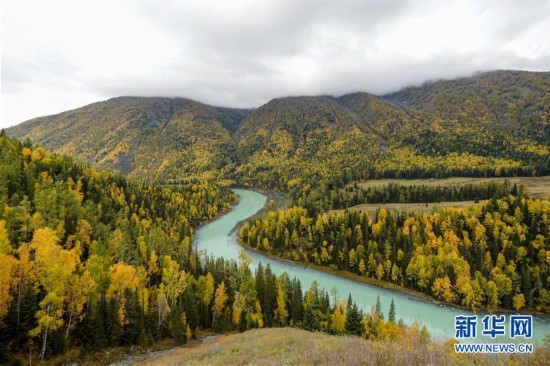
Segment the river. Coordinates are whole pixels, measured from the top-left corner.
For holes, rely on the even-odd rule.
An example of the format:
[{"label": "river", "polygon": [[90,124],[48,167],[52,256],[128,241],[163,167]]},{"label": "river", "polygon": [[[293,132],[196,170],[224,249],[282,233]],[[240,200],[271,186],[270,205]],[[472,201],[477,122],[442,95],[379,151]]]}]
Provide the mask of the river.
[{"label": "river", "polygon": [[[304,265],[275,259],[268,257],[245,248],[246,253],[254,260],[251,266],[254,270],[260,261],[265,265],[269,263],[274,273],[279,274],[287,272],[290,278],[297,277],[301,282],[304,293],[314,280],[327,291],[334,287],[338,289],[338,297],[347,299],[350,292],[354,300],[363,310],[368,311],[375,305],[377,296],[380,296],[383,313],[387,316],[392,298],[395,302],[397,319],[402,318],[407,324],[412,324],[415,320],[421,326],[425,325],[433,337],[443,339],[454,337],[454,317],[458,315],[472,315],[468,311],[452,307],[444,306],[407,294],[382,288],[372,285],[349,279],[308,267]],[[204,250],[209,254],[227,259],[238,259],[239,252],[242,247],[237,242],[236,233],[231,231],[238,223],[253,215],[263,208],[267,198],[258,192],[240,189],[234,189],[240,198],[239,203],[228,213],[214,221],[203,226],[196,232],[196,243],[198,250]],[[545,336],[550,334],[550,318],[535,316],[534,320],[533,333],[533,341],[540,342]],[[484,314],[478,313],[478,338],[487,343],[492,339],[487,336],[481,336],[482,323],[481,319]],[[497,341],[503,342],[509,342],[509,327],[506,323],[506,337],[497,337]]]}]

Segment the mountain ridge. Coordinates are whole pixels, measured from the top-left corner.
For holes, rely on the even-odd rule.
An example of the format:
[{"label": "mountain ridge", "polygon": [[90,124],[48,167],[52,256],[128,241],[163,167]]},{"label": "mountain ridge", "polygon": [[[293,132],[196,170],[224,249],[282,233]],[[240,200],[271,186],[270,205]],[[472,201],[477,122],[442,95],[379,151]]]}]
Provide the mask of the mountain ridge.
[{"label": "mountain ridge", "polygon": [[[464,78],[426,83],[381,96],[360,92],[341,95],[299,96],[276,98],[255,109],[241,109],[212,106],[186,98],[142,97],[117,97],[51,116],[35,118],[6,130],[9,135],[25,138],[61,153],[72,154],[80,160],[99,164],[119,171],[132,178],[159,181],[175,180],[197,175],[220,178],[230,178],[245,186],[266,185],[272,188],[289,189],[289,182],[300,178],[301,174],[321,177],[334,175],[345,169],[354,170],[349,178],[358,179],[415,175],[451,174],[443,168],[450,165],[454,154],[471,160],[467,154],[473,155],[485,168],[497,164],[500,174],[525,174],[532,169],[537,175],[550,169],[545,161],[550,143],[550,72],[495,71]],[[401,163],[404,157],[427,160],[414,168],[405,168]],[[453,171],[470,176],[475,166],[461,163]],[[267,176],[272,173],[278,176],[274,181]],[[311,168],[311,164],[319,164],[318,169]]]}]

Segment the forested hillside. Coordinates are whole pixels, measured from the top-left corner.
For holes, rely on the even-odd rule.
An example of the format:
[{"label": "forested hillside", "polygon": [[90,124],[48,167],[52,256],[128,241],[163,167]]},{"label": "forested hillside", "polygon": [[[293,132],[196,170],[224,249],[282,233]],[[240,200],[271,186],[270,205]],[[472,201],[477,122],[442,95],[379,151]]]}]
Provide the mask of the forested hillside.
[{"label": "forested hillside", "polygon": [[316,181],[332,176],[338,171],[352,178],[367,177],[371,162],[372,156],[378,154],[382,141],[364,125],[332,97],[299,97],[278,99],[272,101],[252,112],[243,122],[236,136],[239,148],[239,163],[234,174],[237,181],[249,186],[262,186],[283,190],[291,190],[307,182]]},{"label": "forested hillside", "polygon": [[514,71],[496,71],[480,74],[472,77],[426,83],[420,87],[410,87],[396,93],[384,96],[384,99],[419,113],[431,126],[405,138],[405,142],[416,147],[423,155],[443,155],[466,152],[491,157],[498,157],[521,162],[523,166],[532,165],[535,175],[548,174],[548,148],[550,144],[550,73],[537,73]]},{"label": "forested hillside", "polygon": [[[136,317],[160,296],[174,296],[176,281],[186,279],[179,266],[195,271],[199,267],[192,252],[193,229],[227,211],[236,198],[230,189],[199,182],[191,182],[184,188],[172,190],[127,182],[122,176],[91,169],[40,148],[34,148],[1,135],[0,143],[0,258],[2,273],[0,300],[0,323],[2,327],[2,345],[11,349],[27,347],[29,341],[35,340],[42,356],[60,351],[68,340],[98,345],[113,342],[135,342],[137,336],[147,342],[153,335],[148,333],[128,335],[140,326]],[[86,333],[85,327],[94,327],[98,332]]]},{"label": "forested hillside", "polygon": [[550,175],[549,127],[550,73],[503,71],[482,74],[468,78],[430,83],[381,97],[363,93],[355,93],[336,98],[328,96],[282,98],[273,100],[253,111],[212,107],[185,99],[153,98],[116,98],[53,116],[38,118],[9,129],[8,134],[31,140],[58,152],[69,153],[81,160],[99,163],[106,167],[118,169],[127,176],[154,181],[170,181],[200,176],[228,180],[236,185],[269,188],[291,192],[296,200],[316,202],[328,192],[353,180],[381,178],[424,178],[458,176],[485,176]]}]

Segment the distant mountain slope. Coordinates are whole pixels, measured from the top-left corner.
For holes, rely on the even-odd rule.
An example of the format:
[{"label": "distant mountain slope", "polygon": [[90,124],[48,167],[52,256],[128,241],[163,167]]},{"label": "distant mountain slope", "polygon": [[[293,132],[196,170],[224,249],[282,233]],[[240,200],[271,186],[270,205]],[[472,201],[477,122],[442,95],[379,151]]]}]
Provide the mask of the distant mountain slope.
[{"label": "distant mountain slope", "polygon": [[248,115],[241,125],[236,135],[240,147],[247,152],[263,149],[267,149],[271,152],[276,152],[277,148],[281,154],[293,156],[297,154],[310,156],[316,153],[319,148],[329,143],[334,139],[347,133],[354,128],[361,128],[365,126],[333,98],[328,96],[320,96],[318,97],[293,97],[274,99]]},{"label": "distant mountain slope", "polygon": [[[382,159],[390,138],[394,142],[393,134],[400,130],[403,121],[407,120],[407,116],[401,109],[381,100],[375,96],[361,95],[356,99],[371,98],[373,107],[371,111],[358,110],[358,114],[346,105],[347,99],[337,99],[329,96],[307,97],[292,97],[275,99],[257,109],[248,115],[237,132],[236,137],[239,149],[239,156],[236,179],[244,184],[252,186],[266,186],[271,188],[288,189],[307,181],[318,181],[335,176],[342,176],[344,180],[367,178],[373,164],[373,159]],[[355,107],[350,101],[350,106]]]},{"label": "distant mountain slope", "polygon": [[419,87],[409,87],[395,93],[383,96],[386,100],[413,109],[449,122],[455,122],[463,125],[480,124],[484,126],[495,125],[499,127],[504,127],[535,139],[541,142],[550,142],[550,72],[498,71],[493,71],[465,78],[429,82]]},{"label": "distant mountain slope", "polygon": [[[550,72],[494,71],[460,79],[429,82],[419,87],[410,87],[398,92],[384,96],[385,100],[413,111],[430,124],[404,139],[405,143],[413,146],[424,155],[437,156],[467,152],[494,158],[502,158],[519,163],[515,169],[508,165],[507,170],[516,170],[520,167],[532,167],[532,174],[548,174],[550,166],[548,157],[550,142]],[[528,171],[524,169],[522,175]]]},{"label": "distant mountain slope", "polygon": [[218,169],[230,162],[235,152],[235,144],[231,135],[249,111],[214,107],[186,99],[121,97],[93,104],[71,111],[52,116],[37,118],[9,129],[8,133],[20,138],[29,138],[35,143],[43,145],[58,152],[70,154],[84,161],[97,162],[109,168],[116,169],[131,177],[158,180],[200,174]]},{"label": "distant mountain slope", "polygon": [[355,93],[336,98],[329,96],[305,97],[292,97],[275,99],[264,105],[248,115],[237,132],[237,136],[241,143],[250,144],[248,140],[251,136],[270,136],[276,131],[284,131],[290,135],[296,148],[317,130],[329,131],[328,140],[336,135],[342,135],[355,128],[359,129],[362,134],[385,139],[399,140],[396,136],[402,135],[412,127],[411,119],[412,111],[406,111],[375,96],[365,93]]},{"label": "distant mountain slope", "polygon": [[385,140],[390,141],[399,141],[412,132],[422,123],[418,118],[417,114],[410,110],[391,104],[376,96],[365,93],[360,92],[342,96],[337,99],[339,103],[350,111],[353,117],[361,122],[365,127]]},{"label": "distant mountain slope", "polygon": [[550,174],[550,73],[499,71],[481,74],[468,78],[433,82],[380,97],[364,93],[355,93],[336,98],[327,96],[277,98],[254,110],[242,110],[209,106],[186,99],[120,97],[52,116],[38,118],[8,129],[8,134],[31,140],[55,151],[73,155],[81,160],[95,162],[120,171],[133,178],[162,181],[200,175],[233,180],[239,185],[292,190],[296,187],[308,190],[324,184],[332,188],[354,179],[391,178],[423,178],[455,175],[476,176]]}]

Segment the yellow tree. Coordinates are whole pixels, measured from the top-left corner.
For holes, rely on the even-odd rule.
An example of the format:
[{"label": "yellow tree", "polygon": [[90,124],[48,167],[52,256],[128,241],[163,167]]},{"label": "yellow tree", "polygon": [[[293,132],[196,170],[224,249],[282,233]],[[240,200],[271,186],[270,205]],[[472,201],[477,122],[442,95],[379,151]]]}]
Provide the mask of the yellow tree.
[{"label": "yellow tree", "polygon": [[397,282],[398,279],[400,275],[400,271],[397,265],[394,263],[392,266],[391,274],[391,278],[393,282]]},{"label": "yellow tree", "polygon": [[377,267],[376,272],[376,276],[378,280],[381,280],[384,274],[384,269],[382,264],[380,263]]},{"label": "yellow tree", "polygon": [[158,264],[158,257],[155,251],[153,250],[152,249],[150,256],[150,258],[148,264],[148,269],[147,271],[150,277],[154,276],[158,273],[159,269]]},{"label": "yellow tree", "polygon": [[11,289],[18,284],[17,283],[18,278],[14,273],[18,262],[12,255],[11,257],[12,248],[10,244],[6,227],[6,223],[4,220],[0,220],[0,326],[4,318],[7,315],[10,304],[13,299]]},{"label": "yellow tree", "polygon": [[226,292],[225,282],[224,284],[223,280],[218,286],[216,290],[213,309],[213,322],[217,319],[215,318],[222,316],[225,307],[228,300],[228,296]]},{"label": "yellow tree", "polygon": [[162,271],[162,286],[165,292],[171,307],[175,304],[179,295],[185,291],[186,287],[186,275],[185,271],[179,271],[180,267],[178,263],[169,256],[164,256],[164,265]]},{"label": "yellow tree", "polygon": [[87,270],[84,270],[82,274],[75,273],[69,278],[68,287],[68,293],[66,298],[68,318],[65,337],[68,338],[70,330],[74,328],[75,324],[82,320],[84,316],[83,312],[84,306],[88,300],[88,295],[95,290],[96,284]]},{"label": "yellow tree", "polygon": [[234,296],[234,300],[232,308],[232,321],[235,326],[239,326],[240,324],[240,320],[241,314],[244,310],[246,306],[246,300],[244,296],[244,295],[239,292],[236,292]]},{"label": "yellow tree", "polygon": [[17,285],[18,279],[15,273],[16,268],[18,261],[13,257],[0,252],[0,327],[4,318],[7,315],[9,307],[13,299],[12,293],[11,289]]},{"label": "yellow tree", "polygon": [[170,310],[164,289],[163,290],[162,285],[157,294],[157,302],[158,314],[157,331],[160,332],[160,330],[161,326],[165,323],[167,315],[168,315]]},{"label": "yellow tree", "polygon": [[335,309],[332,315],[331,316],[331,327],[332,331],[336,334],[343,334],[345,330],[346,308],[342,302],[338,302],[340,303],[336,304]]},{"label": "yellow tree", "polygon": [[499,304],[498,288],[494,281],[489,281],[487,282],[485,291],[486,295],[487,309],[489,313],[491,313],[496,310]]},{"label": "yellow tree", "polygon": [[125,305],[125,294],[126,290],[135,291],[137,290],[139,283],[135,267],[121,263],[117,263],[112,265],[109,272],[110,280],[110,284],[106,294],[110,298],[114,298],[118,307],[118,313],[119,323],[122,325],[127,324]]},{"label": "yellow tree", "polygon": [[257,323],[259,328],[263,328],[264,322],[263,323],[262,309],[259,300],[256,300],[255,305],[255,313],[251,315],[251,319]]},{"label": "yellow tree", "polygon": [[281,287],[279,285],[278,289],[277,302],[277,307],[274,312],[275,318],[275,319],[281,326],[285,326],[289,313],[288,315],[288,311],[286,308],[285,294]]},{"label": "yellow tree", "polygon": [[54,331],[63,326],[64,304],[66,300],[69,280],[77,264],[75,252],[64,250],[61,246],[57,244],[58,239],[54,231],[49,228],[42,228],[35,231],[31,244],[31,248],[35,250],[35,266],[44,296],[36,315],[38,322],[38,326],[29,332],[30,335],[34,337],[42,335],[42,345],[39,357],[43,359],[45,355],[47,340],[49,331]]},{"label": "yellow tree", "polygon": [[4,220],[0,220],[0,253],[7,254],[5,255],[11,254],[12,248],[9,241],[8,232],[6,228],[6,221]]},{"label": "yellow tree", "polygon": [[365,274],[366,270],[366,266],[363,258],[361,258],[359,264],[359,272],[363,275]]},{"label": "yellow tree", "polygon": [[19,329],[21,314],[21,308],[24,292],[30,287],[34,288],[36,284],[37,278],[34,268],[34,263],[31,259],[31,245],[26,243],[20,246],[17,251],[19,259],[18,262],[15,275],[17,276],[17,299],[16,303],[17,321],[16,329]]},{"label": "yellow tree", "polygon": [[475,279],[473,280],[465,276],[462,276],[457,279],[456,285],[458,293],[462,296],[462,305],[474,311],[480,307],[481,303],[481,297],[479,293],[479,285]]},{"label": "yellow tree", "polygon": [[454,301],[455,297],[449,277],[446,275],[442,278],[436,278],[433,284],[432,289],[433,294],[437,296],[439,299],[443,299],[448,302]]},{"label": "yellow tree", "polygon": [[206,276],[200,276],[197,282],[197,293],[198,297],[204,305],[208,306],[211,302],[214,294],[214,279],[209,271]]},{"label": "yellow tree", "polygon": [[140,235],[137,239],[137,245],[139,254],[141,259],[143,263],[147,263],[147,246],[144,237]]},{"label": "yellow tree", "polygon": [[525,299],[523,294],[521,292],[520,294],[516,294],[513,298],[513,303],[514,309],[519,310],[525,306]]}]

